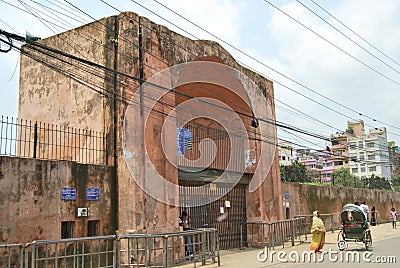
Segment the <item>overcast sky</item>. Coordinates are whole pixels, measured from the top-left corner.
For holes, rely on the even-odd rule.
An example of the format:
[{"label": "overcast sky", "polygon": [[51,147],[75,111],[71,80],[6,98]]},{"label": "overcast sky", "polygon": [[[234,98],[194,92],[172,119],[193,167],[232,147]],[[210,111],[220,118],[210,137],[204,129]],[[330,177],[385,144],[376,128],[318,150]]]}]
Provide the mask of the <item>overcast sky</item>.
[{"label": "overcast sky", "polygon": [[[385,126],[389,133],[389,139],[400,143],[399,105],[400,93],[400,17],[400,0],[330,0],[272,1],[218,0],[187,1],[179,0],[158,0],[233,46],[243,51],[258,61],[255,61],[178,17],[152,0],[140,0],[140,4],[183,28],[198,38],[216,40],[238,60],[245,63],[274,81],[277,115],[277,120],[327,136],[346,129],[346,122],[351,119],[363,119],[367,128]],[[68,5],[65,1],[51,0],[22,1],[0,0],[0,29],[21,34],[29,33],[44,38],[66,30],[59,28],[49,29],[36,18],[20,10],[39,8],[37,2],[65,13],[60,8]],[[6,54],[0,52],[0,101],[0,115],[18,117],[18,105],[19,55],[12,51]],[[119,10],[135,12],[184,35],[188,35],[162,19],[142,8],[133,1],[111,1],[105,1]],[[70,1],[69,1],[96,19],[119,13],[99,0],[82,1]],[[326,144],[318,140],[306,138],[313,143],[307,143],[300,137],[280,132],[280,137],[315,148],[322,147]],[[82,23],[65,18],[71,24],[68,29],[90,22],[90,18],[80,13]],[[337,31],[306,8],[310,9],[339,30]],[[272,6],[273,5],[287,13],[293,20]],[[299,114],[298,110],[312,118]],[[323,9],[329,12],[333,17],[327,14]],[[17,6],[12,7],[4,2]]]}]

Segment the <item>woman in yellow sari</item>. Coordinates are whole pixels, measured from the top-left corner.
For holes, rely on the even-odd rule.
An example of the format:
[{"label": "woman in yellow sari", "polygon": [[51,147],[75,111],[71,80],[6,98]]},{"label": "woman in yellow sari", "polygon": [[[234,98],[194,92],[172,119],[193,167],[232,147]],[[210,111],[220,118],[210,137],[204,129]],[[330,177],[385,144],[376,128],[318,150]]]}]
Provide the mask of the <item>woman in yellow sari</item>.
[{"label": "woman in yellow sari", "polygon": [[324,224],[324,223],[320,217],[320,214],[317,210],[313,212],[312,226],[311,227],[312,239],[310,249],[315,251],[315,253],[321,253],[321,251],[320,251],[323,247],[325,243],[325,236],[326,230]]}]

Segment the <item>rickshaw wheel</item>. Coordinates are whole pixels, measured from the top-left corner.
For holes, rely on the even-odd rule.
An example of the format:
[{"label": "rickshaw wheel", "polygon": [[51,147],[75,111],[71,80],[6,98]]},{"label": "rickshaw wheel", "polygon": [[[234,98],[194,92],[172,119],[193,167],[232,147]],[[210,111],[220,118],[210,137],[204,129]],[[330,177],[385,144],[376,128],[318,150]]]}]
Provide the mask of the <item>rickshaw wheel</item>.
[{"label": "rickshaw wheel", "polygon": [[364,241],[366,249],[367,250],[371,249],[372,245],[372,238],[371,233],[369,230],[365,232],[364,237]]},{"label": "rickshaw wheel", "polygon": [[337,239],[338,242],[342,240],[345,240],[345,235],[343,231],[344,230],[340,230],[338,234]]}]

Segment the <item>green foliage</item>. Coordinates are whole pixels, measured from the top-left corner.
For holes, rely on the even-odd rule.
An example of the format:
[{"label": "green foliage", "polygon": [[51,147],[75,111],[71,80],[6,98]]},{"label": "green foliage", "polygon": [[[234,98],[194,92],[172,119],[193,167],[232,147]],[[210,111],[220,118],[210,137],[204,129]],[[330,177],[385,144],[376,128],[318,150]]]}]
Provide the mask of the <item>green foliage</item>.
[{"label": "green foliage", "polygon": [[392,178],[392,182],[394,187],[400,187],[400,176],[399,176]]},{"label": "green foliage", "polygon": [[299,161],[294,161],[291,165],[285,166],[281,166],[280,169],[281,177],[281,181],[288,182],[308,182],[312,179],[308,176],[306,167],[304,164],[297,162]]},{"label": "green foliage", "polygon": [[350,187],[358,188],[363,187],[363,183],[360,179],[353,175],[348,170],[344,168],[340,168],[333,171],[332,177],[333,181],[333,185],[337,186]]},{"label": "green foliage", "polygon": [[388,190],[392,190],[392,189],[389,182],[386,178],[375,176],[374,174],[369,178],[367,178],[367,186],[369,189]]},{"label": "green foliage", "polygon": [[[391,191],[393,190],[391,186],[390,181],[383,177],[379,177],[374,175],[374,174],[370,177],[362,180],[355,176],[351,174],[348,170],[344,168],[340,168],[333,171],[331,175],[331,180],[330,185],[335,186],[349,187],[358,188],[366,188],[380,190],[386,190]],[[281,181],[286,182],[293,182],[310,184],[317,185],[322,184],[317,180],[313,180],[311,176],[308,175],[307,169],[305,165],[296,161],[290,165],[286,166],[280,166],[281,177]],[[400,192],[400,176],[399,176],[392,179],[391,182],[395,191]]]}]

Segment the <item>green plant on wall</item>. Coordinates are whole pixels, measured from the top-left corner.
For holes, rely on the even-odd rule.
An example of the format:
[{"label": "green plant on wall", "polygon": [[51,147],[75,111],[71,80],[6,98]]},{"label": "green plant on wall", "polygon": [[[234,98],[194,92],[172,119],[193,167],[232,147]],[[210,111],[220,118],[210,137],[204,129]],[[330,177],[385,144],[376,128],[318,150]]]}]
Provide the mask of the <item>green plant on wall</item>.
[{"label": "green plant on wall", "polygon": [[392,189],[389,182],[386,178],[382,177],[375,176],[373,173],[372,176],[368,178],[367,179],[367,187],[371,189],[384,190],[392,190]]},{"label": "green plant on wall", "polygon": [[296,161],[294,161],[291,165],[283,166],[280,167],[281,177],[281,181],[288,182],[307,182],[312,181],[310,177],[307,173],[307,169],[305,165]]},{"label": "green plant on wall", "polygon": [[344,168],[340,168],[333,171],[332,175],[333,181],[334,186],[351,187],[356,188],[360,188],[364,187],[365,183],[364,181],[353,175],[348,170]]}]

